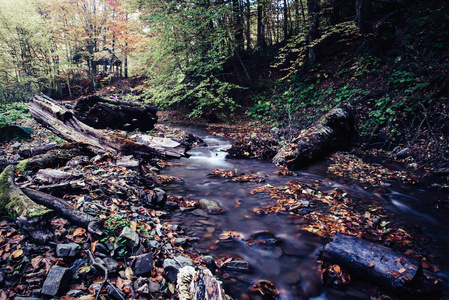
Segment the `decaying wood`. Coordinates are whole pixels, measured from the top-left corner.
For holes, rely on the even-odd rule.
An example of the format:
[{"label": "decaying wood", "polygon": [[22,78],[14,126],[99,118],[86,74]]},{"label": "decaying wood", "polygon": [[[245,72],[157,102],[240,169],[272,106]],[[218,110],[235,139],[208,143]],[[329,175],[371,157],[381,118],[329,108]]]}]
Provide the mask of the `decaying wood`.
[{"label": "decaying wood", "polygon": [[23,161],[19,164],[17,168],[23,171],[27,170],[36,171],[47,168],[53,168],[63,166],[70,160],[74,157],[87,154],[87,152],[80,143],[66,143],[65,144],[59,145],[48,151],[42,154],[36,155],[30,158]]},{"label": "decaying wood", "polygon": [[228,299],[222,287],[220,282],[216,279],[208,269],[201,269],[197,270],[193,267],[187,266],[180,269],[177,278],[177,288],[179,292],[179,300],[200,300],[207,299],[224,300]]},{"label": "decaying wood", "polygon": [[83,143],[90,150],[96,153],[115,152],[120,152],[124,154],[137,155],[148,157],[173,157],[172,152],[176,153],[176,157],[184,156],[186,154],[173,149],[164,153],[153,147],[158,145],[139,143],[131,138],[119,133],[111,133],[93,128],[83,123],[73,116],[73,112],[59,105],[50,98],[43,95],[35,96],[30,102],[29,109],[32,116],[40,123],[67,141]]},{"label": "decaying wood", "polygon": [[72,222],[73,223],[86,229],[90,232],[100,235],[104,233],[100,230],[102,221],[91,216],[76,209],[69,204],[64,200],[60,198],[38,191],[27,188],[23,188],[22,190],[24,194],[37,203],[38,203],[53,210],[59,215]]},{"label": "decaying wood", "polygon": [[349,147],[354,131],[355,122],[354,113],[352,107],[348,105],[340,105],[333,109],[323,116],[311,127],[305,130],[290,144],[280,149],[272,161],[278,165],[282,165],[286,166],[290,169],[297,169],[316,161],[331,153]]},{"label": "decaying wood", "polygon": [[92,127],[99,129],[104,129],[109,128],[130,131],[137,129],[141,131],[148,131],[153,129],[158,118],[156,109],[150,105],[136,102],[129,102],[102,98],[96,95],[92,96],[80,98],[76,103],[74,110],[74,116],[80,121]]},{"label": "decaying wood", "polygon": [[439,299],[438,296],[441,296],[439,289],[434,285],[433,281],[428,279],[423,273],[423,269],[419,262],[415,259],[407,256],[390,248],[370,242],[354,236],[337,233],[333,241],[325,246],[323,252],[323,260],[337,264],[352,273],[398,294],[411,297],[415,299]]},{"label": "decaying wood", "polygon": [[15,171],[15,167],[10,164],[0,175],[0,210],[4,212],[13,219],[17,219],[17,223],[24,229],[30,233],[32,237],[42,243],[46,243],[54,238],[54,236],[48,228],[49,222],[54,212],[39,205],[26,196],[14,183]]}]

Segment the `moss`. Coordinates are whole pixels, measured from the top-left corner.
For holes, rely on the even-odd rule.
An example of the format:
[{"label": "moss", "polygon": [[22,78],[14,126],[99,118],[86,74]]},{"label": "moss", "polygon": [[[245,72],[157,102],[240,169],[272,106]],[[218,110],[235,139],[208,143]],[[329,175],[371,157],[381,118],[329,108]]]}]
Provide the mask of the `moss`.
[{"label": "moss", "polygon": [[30,159],[24,159],[26,160],[22,160],[16,167],[16,169],[20,171],[21,172],[25,172],[23,171],[27,170],[27,164],[29,160]]},{"label": "moss", "polygon": [[17,218],[21,215],[25,215],[27,217],[41,216],[51,211],[51,210],[43,208],[34,202],[25,195],[14,183],[14,176],[15,170],[14,166],[10,165],[0,174],[0,210],[4,211],[7,215],[13,218]]}]

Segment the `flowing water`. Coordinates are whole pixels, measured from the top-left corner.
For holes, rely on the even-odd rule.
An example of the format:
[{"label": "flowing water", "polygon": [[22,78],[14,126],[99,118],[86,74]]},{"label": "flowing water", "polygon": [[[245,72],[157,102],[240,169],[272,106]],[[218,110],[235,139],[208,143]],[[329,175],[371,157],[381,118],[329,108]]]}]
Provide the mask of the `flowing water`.
[{"label": "flowing water", "polygon": [[[371,299],[365,287],[354,285],[343,291],[322,286],[317,256],[325,241],[300,229],[304,221],[288,214],[268,215],[261,216],[253,213],[253,209],[266,206],[273,201],[264,193],[250,194],[251,190],[262,185],[285,186],[292,179],[307,183],[319,183],[324,189],[341,188],[355,198],[367,197],[382,202],[385,207],[397,214],[404,216],[404,222],[422,224],[422,229],[431,239],[448,241],[449,218],[442,216],[433,216],[434,209],[419,199],[427,199],[431,195],[425,190],[403,191],[392,191],[381,195],[369,192],[355,184],[347,184],[333,181],[326,177],[326,164],[318,164],[301,172],[297,172],[295,177],[287,176],[282,178],[274,173],[280,169],[267,161],[227,159],[225,150],[231,147],[231,141],[219,137],[211,136],[205,130],[198,128],[182,128],[203,139],[209,146],[196,148],[189,151],[190,158],[183,158],[179,161],[182,165],[169,167],[160,173],[183,178],[183,182],[171,184],[164,189],[173,196],[181,196],[187,200],[209,199],[219,203],[224,210],[222,214],[208,214],[200,209],[173,212],[169,217],[171,223],[179,224],[189,236],[195,236],[201,239],[193,246],[200,254],[210,254],[216,259],[221,257],[230,256],[247,261],[250,266],[249,270],[224,269],[221,275],[225,280],[227,291],[236,299],[242,297],[250,286],[261,280],[267,280],[273,282],[280,293],[279,299]],[[252,182],[240,183],[221,178],[207,176],[215,169],[234,170],[247,174],[267,175],[263,183]],[[223,239],[222,232],[234,231],[242,235],[242,239]],[[448,250],[447,243],[441,247]]]}]

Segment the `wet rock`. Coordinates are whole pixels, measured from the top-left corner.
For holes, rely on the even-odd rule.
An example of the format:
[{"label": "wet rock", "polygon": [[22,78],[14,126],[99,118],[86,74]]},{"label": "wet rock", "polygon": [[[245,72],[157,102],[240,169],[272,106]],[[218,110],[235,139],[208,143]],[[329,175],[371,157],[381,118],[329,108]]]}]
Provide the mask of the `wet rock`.
[{"label": "wet rock", "polygon": [[193,214],[197,216],[207,217],[208,215],[208,213],[200,209],[196,209],[192,211],[192,215]]},{"label": "wet rock", "polygon": [[136,258],[135,263],[134,272],[135,276],[143,276],[147,275],[152,271],[153,267],[153,253],[151,252],[139,256]]},{"label": "wet rock", "polygon": [[200,200],[199,201],[200,207],[204,210],[210,213],[218,213],[222,212],[222,209],[219,203],[213,200],[206,199],[202,199]]},{"label": "wet rock", "polygon": [[208,269],[212,271],[214,273],[217,268],[217,266],[213,257],[209,255],[203,257],[203,261]]},{"label": "wet rock", "polygon": [[50,270],[44,283],[42,289],[41,294],[49,296],[57,296],[61,295],[68,289],[71,279],[72,275],[72,271],[68,268],[58,266],[54,265]]},{"label": "wet rock", "polygon": [[156,187],[153,191],[152,204],[160,206],[164,205],[167,199],[167,195],[165,191],[161,189],[157,188]]},{"label": "wet rock", "polygon": [[113,249],[111,246],[106,245],[102,243],[98,243],[96,246],[96,251],[97,251],[104,254],[108,255]]},{"label": "wet rock", "polygon": [[138,234],[130,228],[128,227],[123,228],[123,229],[114,245],[114,251],[118,249],[122,249],[122,246],[129,249],[125,249],[127,250],[131,250],[135,249],[139,246],[140,240]]},{"label": "wet rock", "polygon": [[140,169],[140,164],[139,160],[135,159],[132,155],[127,155],[129,156],[124,156],[116,161],[117,166],[125,167],[125,168],[137,171]]},{"label": "wet rock", "polygon": [[56,248],[56,255],[59,257],[78,257],[81,251],[81,246],[78,244],[74,243],[71,243],[67,244],[58,244]]},{"label": "wet rock", "polygon": [[173,258],[168,258],[164,260],[163,265],[164,270],[167,272],[167,278],[171,281],[175,281],[180,268],[187,266],[191,266],[194,267],[194,264],[186,257],[180,255],[172,259]]},{"label": "wet rock", "polygon": [[247,261],[239,260],[233,260],[226,265],[226,269],[231,270],[239,271],[243,271],[245,272],[250,270],[250,266],[248,262]]}]

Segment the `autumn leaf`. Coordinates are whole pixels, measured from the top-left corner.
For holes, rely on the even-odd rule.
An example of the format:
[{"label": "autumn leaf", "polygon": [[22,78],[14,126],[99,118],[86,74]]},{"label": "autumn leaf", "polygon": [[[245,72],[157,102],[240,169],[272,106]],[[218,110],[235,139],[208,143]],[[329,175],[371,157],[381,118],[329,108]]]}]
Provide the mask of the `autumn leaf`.
[{"label": "autumn leaf", "polygon": [[130,223],[130,227],[133,231],[137,231],[137,222],[135,221],[131,221]]},{"label": "autumn leaf", "polygon": [[368,266],[371,267],[371,268],[375,266],[375,264],[373,263]]},{"label": "autumn leaf", "polygon": [[399,273],[397,271],[395,271],[391,273],[393,274],[391,275],[397,276]]},{"label": "autumn leaf", "polygon": [[400,270],[399,268],[399,273],[401,273],[401,274],[405,272],[407,270],[405,268],[401,268]]},{"label": "autumn leaf", "polygon": [[99,241],[98,240],[91,243],[91,251],[94,253],[96,249],[96,247]]},{"label": "autumn leaf", "polygon": [[17,258],[23,255],[23,250],[21,249],[19,249],[15,251],[10,255],[14,258]]},{"label": "autumn leaf", "polygon": [[125,270],[125,276],[128,280],[132,280],[132,279],[134,276],[133,270],[129,267],[128,266]]},{"label": "autumn leaf", "polygon": [[74,237],[81,236],[87,231],[83,228],[79,227],[74,231],[73,235]]},{"label": "autumn leaf", "polygon": [[339,265],[335,265],[334,264],[333,269],[336,273],[340,273],[341,271],[341,269]]}]

